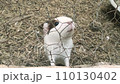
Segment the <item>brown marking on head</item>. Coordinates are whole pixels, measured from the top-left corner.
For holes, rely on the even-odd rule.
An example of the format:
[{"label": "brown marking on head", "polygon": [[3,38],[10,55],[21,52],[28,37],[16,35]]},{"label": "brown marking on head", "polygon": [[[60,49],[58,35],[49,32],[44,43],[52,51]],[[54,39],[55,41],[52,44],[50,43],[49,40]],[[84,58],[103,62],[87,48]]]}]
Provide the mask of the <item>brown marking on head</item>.
[{"label": "brown marking on head", "polygon": [[55,20],[50,20],[45,22],[48,23],[48,30],[47,34],[49,34],[50,30],[55,27],[54,22],[55,24]]},{"label": "brown marking on head", "polygon": [[[57,20],[51,20],[47,21],[39,26],[38,27],[39,29],[43,29],[44,31],[44,27],[43,27],[46,22],[48,25],[49,26],[45,27],[45,30],[47,30],[47,33],[48,35],[51,29],[56,27],[59,23],[59,21]],[[57,25],[56,23],[57,21]]]},{"label": "brown marking on head", "polygon": [[51,29],[56,27],[57,26],[56,23],[57,21],[59,24],[59,21],[55,20],[50,20],[45,22],[48,23],[48,26],[47,30],[49,31],[47,33],[48,35]]}]

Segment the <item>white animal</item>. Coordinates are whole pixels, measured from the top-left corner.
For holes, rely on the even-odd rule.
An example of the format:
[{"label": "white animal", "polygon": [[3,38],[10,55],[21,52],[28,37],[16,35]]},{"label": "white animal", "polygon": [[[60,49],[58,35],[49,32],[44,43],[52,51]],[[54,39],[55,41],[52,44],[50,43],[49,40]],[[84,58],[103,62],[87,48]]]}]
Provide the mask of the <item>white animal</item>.
[{"label": "white animal", "polygon": [[[109,0],[111,4],[115,9],[116,7],[119,12],[120,12],[120,1],[118,0]],[[117,3],[118,3],[118,4],[117,5]]]},{"label": "white animal", "polygon": [[53,20],[45,22],[43,25],[44,39],[44,51],[46,52],[47,56],[50,61],[51,66],[60,65],[62,65],[69,66],[69,62],[72,48],[73,47],[73,43],[72,36],[74,32],[75,24],[71,18],[64,16],[60,16],[62,17],[58,17]]}]

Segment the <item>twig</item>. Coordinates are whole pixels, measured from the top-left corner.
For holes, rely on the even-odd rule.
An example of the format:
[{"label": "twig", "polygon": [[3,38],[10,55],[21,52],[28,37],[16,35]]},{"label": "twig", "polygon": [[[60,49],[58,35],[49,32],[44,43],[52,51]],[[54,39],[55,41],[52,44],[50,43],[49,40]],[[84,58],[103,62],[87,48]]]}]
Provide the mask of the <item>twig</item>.
[{"label": "twig", "polygon": [[18,22],[31,17],[32,16],[34,15],[32,14],[28,14],[30,15],[24,15],[11,18],[6,24],[10,24],[9,25],[16,23],[14,22]]}]

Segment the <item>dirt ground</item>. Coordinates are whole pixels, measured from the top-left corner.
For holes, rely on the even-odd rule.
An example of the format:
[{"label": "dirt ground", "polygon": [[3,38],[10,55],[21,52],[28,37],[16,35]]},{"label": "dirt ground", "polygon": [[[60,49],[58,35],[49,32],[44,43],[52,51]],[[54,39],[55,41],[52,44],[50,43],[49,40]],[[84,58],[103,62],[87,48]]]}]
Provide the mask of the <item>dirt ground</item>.
[{"label": "dirt ground", "polygon": [[116,64],[113,65],[107,64],[103,62],[104,63],[97,63],[93,66],[94,65],[78,65],[69,67],[63,66],[44,66],[36,67],[32,67],[20,66],[10,65],[8,66],[4,65],[0,65],[0,68],[120,68],[120,65],[114,65]]},{"label": "dirt ground", "polygon": [[102,62],[106,62],[109,63],[108,66],[112,64],[115,66],[120,64],[120,15],[110,4],[109,0],[0,0],[0,63],[0,67],[6,67],[10,66],[21,67],[32,67],[49,66],[49,62],[44,53],[43,48],[43,34],[42,30],[39,26],[47,20],[51,19],[58,16],[66,16],[70,17],[75,21],[77,25],[74,36],[73,35],[74,47],[71,56],[70,64],[72,67],[82,65],[89,65],[96,66],[96,63]]}]

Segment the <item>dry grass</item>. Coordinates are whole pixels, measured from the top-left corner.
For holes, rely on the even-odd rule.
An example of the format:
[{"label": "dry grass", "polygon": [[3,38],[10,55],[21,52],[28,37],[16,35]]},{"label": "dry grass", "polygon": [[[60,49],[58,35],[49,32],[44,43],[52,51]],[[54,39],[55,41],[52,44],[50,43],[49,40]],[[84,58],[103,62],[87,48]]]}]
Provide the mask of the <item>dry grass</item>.
[{"label": "dry grass", "polygon": [[108,0],[0,0],[0,64],[8,65],[25,66],[31,66],[35,67],[40,66],[48,66],[49,62],[46,57],[43,51],[43,36],[42,29],[38,28],[38,27],[48,19],[63,15],[71,17],[77,24],[76,32],[75,33],[73,37],[74,42],[74,46],[70,62],[71,66],[78,65],[84,65],[89,64],[93,65],[98,62],[108,62],[111,64],[120,64],[120,22],[119,14],[117,14],[116,10],[111,6]]}]

